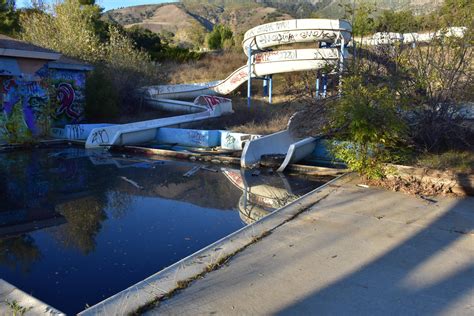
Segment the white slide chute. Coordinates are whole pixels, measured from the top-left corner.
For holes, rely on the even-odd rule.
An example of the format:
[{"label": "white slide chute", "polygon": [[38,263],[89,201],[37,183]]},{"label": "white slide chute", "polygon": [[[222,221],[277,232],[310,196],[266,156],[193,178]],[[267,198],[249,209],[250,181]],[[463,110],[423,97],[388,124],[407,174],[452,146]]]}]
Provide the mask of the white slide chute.
[{"label": "white slide chute", "polygon": [[[329,44],[342,41],[348,43],[351,38],[352,27],[349,22],[342,20],[318,19],[295,19],[264,24],[253,28],[246,32],[242,44],[244,52],[248,57],[250,48],[252,52],[250,70],[250,77],[259,77],[281,73],[328,68],[335,68],[339,65],[341,57],[341,50],[337,47],[305,49],[297,49],[268,51],[271,47],[297,43],[322,42]],[[204,83],[150,86],[144,88],[145,94],[145,100],[151,107],[160,107],[159,99],[184,99],[196,97],[201,94],[218,95],[226,95],[232,92],[249,79],[249,65],[244,65],[236,70],[224,80]]]}]

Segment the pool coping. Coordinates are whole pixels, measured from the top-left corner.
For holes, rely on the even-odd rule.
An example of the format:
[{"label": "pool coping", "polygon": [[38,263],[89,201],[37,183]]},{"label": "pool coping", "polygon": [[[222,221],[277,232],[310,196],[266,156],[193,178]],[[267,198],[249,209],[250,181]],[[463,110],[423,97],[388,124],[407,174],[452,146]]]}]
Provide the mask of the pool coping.
[{"label": "pool coping", "polygon": [[303,196],[284,207],[277,210],[262,219],[242,228],[211,244],[118,293],[92,306],[78,314],[82,316],[99,315],[117,315],[132,314],[144,310],[160,300],[168,296],[193,280],[218,267],[224,261],[266,235],[278,227],[291,220],[327,196],[345,183],[351,181],[354,173],[348,173],[337,177]]},{"label": "pool coping", "polygon": [[18,315],[24,315],[21,311],[14,308],[8,306],[8,303],[15,304],[18,309],[23,309],[26,315],[56,315],[54,316],[66,315],[66,314],[51,306],[23,291],[13,285],[2,279],[0,279],[0,314],[4,315],[8,314],[15,315],[15,311]]}]

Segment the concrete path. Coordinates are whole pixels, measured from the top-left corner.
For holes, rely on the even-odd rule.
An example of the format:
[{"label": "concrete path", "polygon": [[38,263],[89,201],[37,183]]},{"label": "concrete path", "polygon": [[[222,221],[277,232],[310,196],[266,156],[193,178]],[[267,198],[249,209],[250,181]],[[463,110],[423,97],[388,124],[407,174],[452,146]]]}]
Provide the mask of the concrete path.
[{"label": "concrete path", "polygon": [[24,292],[0,278],[0,315],[10,315],[15,316],[26,315],[24,316],[33,315],[46,315],[50,316],[53,315],[57,316],[65,314],[43,302]]},{"label": "concrete path", "polygon": [[196,315],[267,314],[293,315],[297,314],[340,315],[350,314],[379,315],[474,315],[474,198],[459,199],[435,198],[431,201],[377,189],[357,187],[356,179],[340,187],[306,212],[275,230],[271,234],[237,254],[223,267],[194,282],[187,288],[164,301],[148,314]]}]

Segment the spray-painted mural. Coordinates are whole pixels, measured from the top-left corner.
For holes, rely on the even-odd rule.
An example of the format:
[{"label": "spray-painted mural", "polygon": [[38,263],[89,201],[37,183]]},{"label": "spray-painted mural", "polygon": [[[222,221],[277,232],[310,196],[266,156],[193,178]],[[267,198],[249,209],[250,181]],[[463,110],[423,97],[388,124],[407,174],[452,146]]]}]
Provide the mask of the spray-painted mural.
[{"label": "spray-painted mural", "polygon": [[60,69],[48,69],[44,67],[33,76],[24,77],[0,76],[0,140],[5,139],[13,142],[20,141],[36,136],[48,134],[51,127],[61,127],[67,124],[79,123],[84,118],[85,90],[85,79],[86,75],[84,71],[80,71]]},{"label": "spray-painted mural", "polygon": [[27,137],[40,135],[47,125],[49,125],[49,117],[46,112],[47,112],[49,101],[47,84],[43,81],[30,81],[15,77],[0,77],[0,91],[2,95],[2,103],[0,107],[2,114],[0,117],[0,131],[3,137],[14,140],[20,140]]},{"label": "spray-painted mural", "polygon": [[51,69],[49,77],[54,91],[54,112],[53,127],[62,127],[67,124],[73,124],[81,122],[84,117],[85,93],[85,86],[86,76],[85,72],[59,69]]}]

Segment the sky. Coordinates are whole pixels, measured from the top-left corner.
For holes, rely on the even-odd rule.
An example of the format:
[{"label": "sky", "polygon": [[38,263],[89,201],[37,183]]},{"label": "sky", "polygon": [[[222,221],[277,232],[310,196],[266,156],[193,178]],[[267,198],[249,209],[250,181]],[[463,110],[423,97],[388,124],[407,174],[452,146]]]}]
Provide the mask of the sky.
[{"label": "sky", "polygon": [[[105,8],[105,11],[121,7],[132,6],[136,5],[149,4],[156,4],[170,2],[178,2],[175,0],[96,0],[96,1],[100,6]],[[30,1],[28,0],[19,0],[21,1],[16,0],[17,4],[18,7],[22,7],[27,6]],[[45,2],[51,3],[55,2],[51,0],[46,0]]]}]

